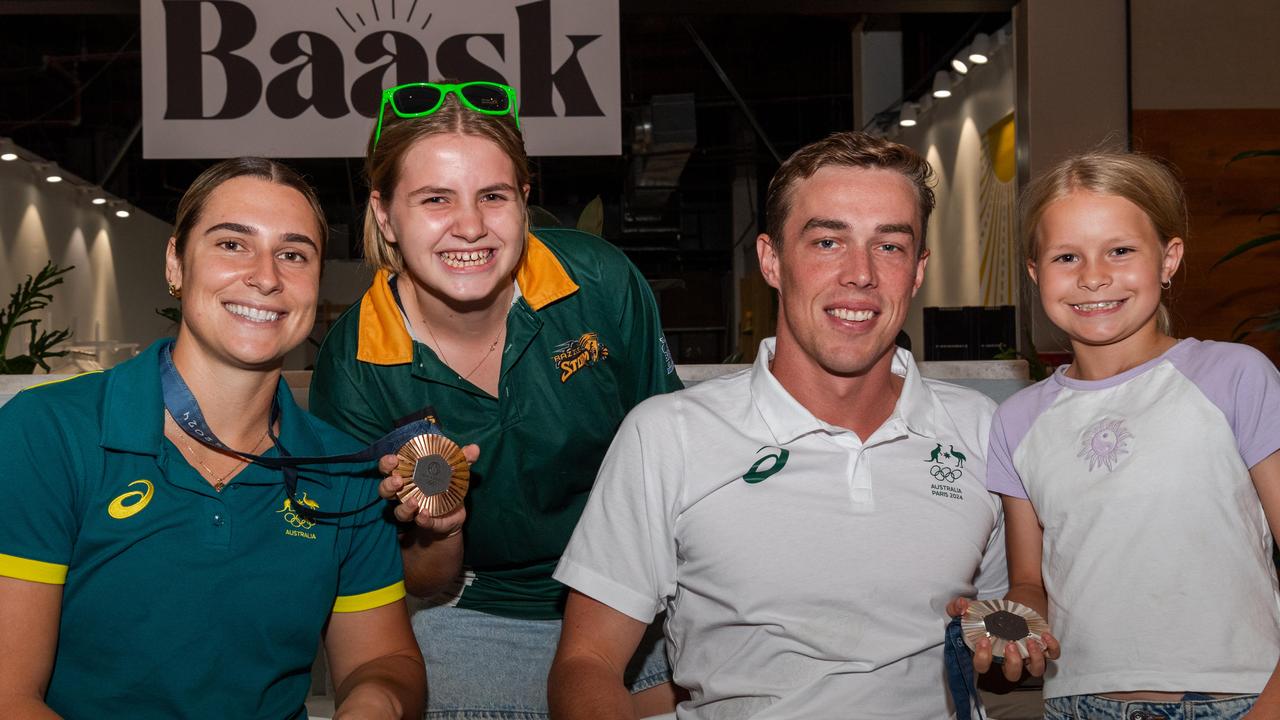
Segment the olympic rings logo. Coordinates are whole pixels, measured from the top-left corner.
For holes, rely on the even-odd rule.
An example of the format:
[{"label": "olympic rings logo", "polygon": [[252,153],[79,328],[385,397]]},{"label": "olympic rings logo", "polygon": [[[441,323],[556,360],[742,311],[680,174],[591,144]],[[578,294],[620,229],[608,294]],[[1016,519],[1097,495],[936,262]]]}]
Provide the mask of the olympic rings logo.
[{"label": "olympic rings logo", "polygon": [[947,482],[957,482],[963,475],[963,470],[956,468],[951,468],[940,465],[935,465],[930,468],[930,474],[935,480]]},{"label": "olympic rings logo", "polygon": [[315,525],[315,523],[301,518],[295,513],[292,511],[284,513],[284,519],[286,522],[294,527],[304,529],[304,530],[309,529]]}]

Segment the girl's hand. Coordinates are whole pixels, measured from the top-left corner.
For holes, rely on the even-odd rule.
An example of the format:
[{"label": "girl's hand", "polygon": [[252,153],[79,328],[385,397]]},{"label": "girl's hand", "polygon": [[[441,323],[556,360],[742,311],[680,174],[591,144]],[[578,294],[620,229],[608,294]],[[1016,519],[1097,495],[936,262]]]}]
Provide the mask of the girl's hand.
[{"label": "girl's hand", "polygon": [[[436,518],[422,512],[415,503],[398,503],[393,510],[396,521],[404,523],[413,523],[427,531],[433,539],[442,539],[455,536],[460,533],[466,517],[466,508],[462,506],[447,514]],[[389,500],[398,498],[397,492],[404,486],[405,478],[395,473],[399,460],[398,456],[388,454],[379,460],[379,470],[387,476],[380,482],[378,489],[380,497]],[[464,456],[469,463],[474,463],[479,457],[479,447],[472,443],[462,448]]]},{"label": "girl's hand", "polygon": [[[1034,677],[1043,677],[1048,660],[1057,660],[1060,656],[1060,647],[1058,641],[1047,631],[1041,637],[1040,643],[1034,639],[1027,639],[1028,655],[1024,658],[1015,644],[1009,643],[1005,644],[1002,672],[1005,678],[1011,682],[1020,681],[1024,670]],[[973,657],[973,665],[976,672],[982,674],[988,672],[995,660],[990,638],[981,638],[976,642]],[[945,608],[949,616],[960,617],[970,608],[971,602],[968,598],[958,597],[951,600]]]}]

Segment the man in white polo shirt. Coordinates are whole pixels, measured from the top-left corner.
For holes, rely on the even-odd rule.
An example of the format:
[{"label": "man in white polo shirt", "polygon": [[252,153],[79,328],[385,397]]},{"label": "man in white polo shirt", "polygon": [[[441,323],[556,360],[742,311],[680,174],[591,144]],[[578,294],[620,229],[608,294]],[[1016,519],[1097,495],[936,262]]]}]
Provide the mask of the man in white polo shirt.
[{"label": "man in white polo shirt", "polygon": [[687,718],[937,718],[949,715],[942,651],[948,600],[956,596],[999,597],[1007,586],[1001,508],[983,486],[987,440],[994,403],[977,392],[920,377],[911,354],[893,345],[926,269],[925,230],[933,204],[929,164],[907,147],[859,133],[838,133],[795,152],[772,179],[766,204],[767,232],[756,241],[761,271],[780,299],[777,337],[763,342],[754,368],[643,402],[626,417],[602,466],[588,505],[554,576],[572,588],[549,688],[553,718],[634,718],[621,676],[648,623],[664,609],[675,682],[691,694],[676,713]]}]

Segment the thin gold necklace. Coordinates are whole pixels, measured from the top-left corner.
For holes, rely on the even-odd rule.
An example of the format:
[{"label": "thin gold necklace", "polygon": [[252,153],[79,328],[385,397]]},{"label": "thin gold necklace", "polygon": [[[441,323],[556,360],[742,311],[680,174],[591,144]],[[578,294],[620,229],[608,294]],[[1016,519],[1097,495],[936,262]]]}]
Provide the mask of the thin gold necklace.
[{"label": "thin gold necklace", "polygon": [[[198,456],[194,447],[183,437],[185,433],[178,426],[179,439],[182,445],[187,450],[187,455],[204,469],[209,475],[215,491],[220,493],[226,486],[226,479],[247,464],[247,460],[243,456],[239,458],[237,463],[220,476],[206,463]],[[256,454],[266,440],[269,432],[269,427],[254,447],[248,454]]]},{"label": "thin gold necklace", "polygon": [[[478,363],[467,373],[460,377],[465,380],[470,378],[489,357],[497,347],[505,332],[505,321],[498,334]],[[423,321],[428,333],[435,345],[436,350],[444,364],[452,368],[452,364],[448,360],[444,353],[441,345],[431,329],[431,325],[424,316]]]}]

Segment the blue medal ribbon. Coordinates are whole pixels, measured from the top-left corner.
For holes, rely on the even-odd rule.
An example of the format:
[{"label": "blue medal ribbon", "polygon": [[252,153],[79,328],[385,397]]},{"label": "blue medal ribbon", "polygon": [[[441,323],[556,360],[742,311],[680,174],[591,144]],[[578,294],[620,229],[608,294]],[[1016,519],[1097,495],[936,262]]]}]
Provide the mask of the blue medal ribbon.
[{"label": "blue medal ribbon", "polygon": [[985,719],[976,685],[972,653],[965,643],[961,626],[961,619],[957,617],[952,619],[947,625],[944,646],[944,659],[948,689],[951,695],[956,713],[956,720],[971,720],[974,710],[979,720]]},{"label": "blue medal ribbon", "polygon": [[282,471],[286,493],[296,512],[314,519],[334,519],[357,514],[382,501],[380,498],[356,510],[345,512],[322,512],[301,503],[297,497],[298,471],[299,466],[323,464],[354,464],[375,461],[387,454],[396,454],[401,447],[414,437],[431,434],[438,435],[444,434],[437,424],[425,419],[420,419],[398,427],[363,450],[348,454],[325,456],[290,456],[272,428],[280,414],[279,405],[274,400],[268,432],[278,451],[278,456],[257,455],[237,450],[220,441],[208,425],[191,390],[174,365],[172,357],[173,341],[162,346],[159,354],[163,398],[165,407],[181,429],[194,439],[210,447],[233,454],[257,465]]}]

